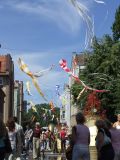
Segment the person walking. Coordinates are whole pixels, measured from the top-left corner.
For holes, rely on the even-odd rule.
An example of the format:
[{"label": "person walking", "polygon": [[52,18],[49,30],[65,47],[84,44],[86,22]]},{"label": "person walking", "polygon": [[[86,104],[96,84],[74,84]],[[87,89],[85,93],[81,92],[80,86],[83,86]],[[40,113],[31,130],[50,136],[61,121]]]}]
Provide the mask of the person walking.
[{"label": "person walking", "polygon": [[72,140],[74,144],[72,154],[72,160],[79,160],[81,157],[81,160],[90,160],[89,143],[90,145],[90,133],[89,129],[85,124],[84,126],[85,120],[85,118],[83,114],[79,112],[76,116],[76,119],[77,125],[72,128]]},{"label": "person walking", "polygon": [[66,142],[66,132],[64,127],[63,126],[61,131],[60,131],[61,145],[61,151],[62,153],[66,151],[65,150],[66,146],[65,148]]},{"label": "person walking", "polygon": [[17,134],[15,130],[15,124],[14,120],[10,118],[7,122],[6,127],[7,125],[8,134],[12,149],[12,153],[14,157],[16,156],[16,152],[17,140]]},{"label": "person walking", "polygon": [[17,117],[13,117],[13,119],[15,123],[15,130],[17,134],[17,139],[16,152],[17,159],[15,160],[21,160],[21,155],[23,150],[24,142],[24,135],[23,128],[19,123],[18,125],[18,121]]},{"label": "person walking", "polygon": [[38,122],[36,122],[35,127],[33,131],[33,159],[35,159],[39,158],[40,154],[40,140],[41,132],[40,123]]},{"label": "person walking", "polygon": [[29,153],[29,149],[32,149],[31,142],[32,137],[33,135],[33,131],[30,126],[29,123],[26,127],[26,130],[24,134],[25,140],[25,149],[27,153],[28,155]]},{"label": "person walking", "polygon": [[108,120],[105,121],[109,130],[111,134],[111,140],[112,144],[115,154],[114,160],[120,160],[120,129],[116,129],[118,128],[112,126],[111,122]]},{"label": "person walking", "polygon": [[8,133],[5,125],[2,120],[1,118],[0,121],[0,160],[4,160],[5,156],[6,158],[7,153],[11,154],[12,152],[12,150],[10,142],[8,135]]},{"label": "person walking", "polygon": [[96,126],[98,130],[97,135],[95,141],[96,139],[96,145],[97,151],[98,157],[97,155],[98,159],[99,160],[114,160],[114,150],[112,146],[111,139],[111,135],[110,131],[109,131],[107,126],[105,122],[106,121],[101,120],[97,120],[95,123]]}]

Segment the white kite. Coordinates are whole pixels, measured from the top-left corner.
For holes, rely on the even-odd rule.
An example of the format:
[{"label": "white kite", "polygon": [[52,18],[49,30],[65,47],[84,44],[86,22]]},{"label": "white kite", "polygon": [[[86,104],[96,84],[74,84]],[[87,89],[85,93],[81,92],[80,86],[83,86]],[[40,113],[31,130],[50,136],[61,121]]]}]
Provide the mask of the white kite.
[{"label": "white kite", "polygon": [[94,21],[92,17],[90,15],[89,9],[84,5],[81,3],[77,1],[79,0],[68,0],[73,6],[76,10],[85,23],[86,25],[86,33],[85,44],[85,48],[87,48],[91,46],[93,40],[94,34]]},{"label": "white kite", "polygon": [[28,80],[26,83],[26,90],[28,95],[32,96],[30,89],[30,82]]},{"label": "white kite", "polygon": [[54,66],[55,65],[51,65],[51,67],[41,71],[33,73],[34,77],[38,77],[36,78],[41,77],[44,75],[48,72],[52,70]]},{"label": "white kite", "polygon": [[105,2],[100,0],[93,0],[98,3],[105,4]]}]

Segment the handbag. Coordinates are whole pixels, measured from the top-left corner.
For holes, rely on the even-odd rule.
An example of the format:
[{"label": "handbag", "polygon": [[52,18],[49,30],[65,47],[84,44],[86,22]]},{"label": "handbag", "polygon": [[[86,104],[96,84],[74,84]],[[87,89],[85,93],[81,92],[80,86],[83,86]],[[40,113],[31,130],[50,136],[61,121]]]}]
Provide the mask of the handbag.
[{"label": "handbag", "polygon": [[107,136],[104,130],[105,129],[102,129],[104,137],[104,139],[103,146],[107,145],[111,143],[111,141],[110,137]]}]

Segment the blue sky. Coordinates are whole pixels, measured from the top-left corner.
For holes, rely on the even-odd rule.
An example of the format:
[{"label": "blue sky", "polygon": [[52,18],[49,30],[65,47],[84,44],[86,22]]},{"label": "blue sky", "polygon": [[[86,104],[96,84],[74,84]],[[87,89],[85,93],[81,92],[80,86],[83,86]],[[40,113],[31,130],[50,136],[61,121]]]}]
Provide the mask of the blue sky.
[{"label": "blue sky", "polygon": [[[84,51],[85,47],[85,26],[84,22],[75,9],[70,5],[69,0],[0,0],[0,44],[3,46],[0,50],[0,54],[10,53],[14,61],[15,67],[15,80],[22,80],[25,82],[30,79],[23,73],[19,70],[18,66],[17,61],[19,57],[23,58],[26,63],[32,71],[38,71],[47,68],[52,64],[55,64],[55,68],[53,70],[43,77],[39,78],[39,83],[42,90],[49,100],[58,98],[55,94],[55,86],[59,84],[62,93],[63,86],[65,82],[68,82],[68,77],[66,73],[60,68],[58,63],[61,58],[67,59],[69,66],[71,62],[72,52],[79,52]],[[105,34],[111,34],[111,27],[114,20],[115,11],[119,5],[119,0],[104,0],[104,4],[97,3],[93,0],[78,0],[81,2],[89,9],[90,16],[94,17],[94,33],[97,37],[101,37]],[[31,100],[35,103],[40,103],[44,102],[37,92],[33,85],[31,85],[32,89],[31,90],[34,96],[28,97],[25,92],[25,99]]]}]

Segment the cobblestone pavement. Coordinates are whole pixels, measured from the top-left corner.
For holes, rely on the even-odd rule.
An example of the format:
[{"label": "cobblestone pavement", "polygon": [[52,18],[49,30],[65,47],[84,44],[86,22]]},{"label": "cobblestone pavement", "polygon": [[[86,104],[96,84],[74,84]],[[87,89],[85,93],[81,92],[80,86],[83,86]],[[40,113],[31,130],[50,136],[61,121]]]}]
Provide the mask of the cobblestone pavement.
[{"label": "cobblestone pavement", "polygon": [[[41,157],[38,157],[40,158],[35,160],[66,160],[65,155],[66,154],[61,154],[49,152],[45,152],[44,156],[41,152]],[[24,153],[22,156],[22,160],[33,160],[32,156],[32,152],[28,154],[30,155],[28,156],[27,157]]]}]

